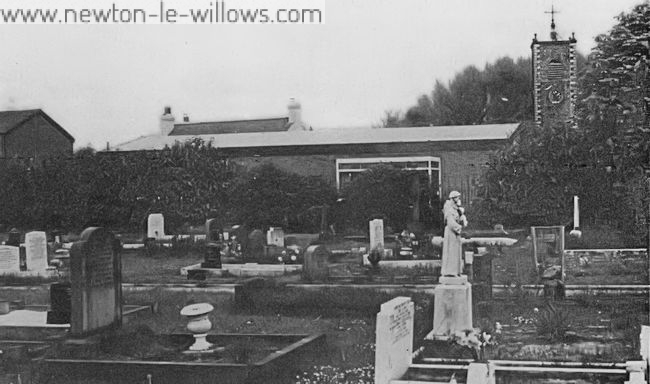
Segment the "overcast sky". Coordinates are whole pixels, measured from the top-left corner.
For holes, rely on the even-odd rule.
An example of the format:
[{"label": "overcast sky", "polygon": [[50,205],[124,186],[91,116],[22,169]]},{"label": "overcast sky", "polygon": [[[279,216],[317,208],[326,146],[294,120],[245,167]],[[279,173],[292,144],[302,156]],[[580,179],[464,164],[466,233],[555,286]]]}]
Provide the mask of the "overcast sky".
[{"label": "overcast sky", "polygon": [[[303,105],[303,116],[315,129],[370,126],[379,122],[385,110],[404,110],[415,103],[419,95],[430,92],[436,79],[447,81],[465,66],[472,64],[480,67],[502,56],[529,57],[533,33],[546,40],[549,31],[551,2],[559,12],[556,16],[557,29],[563,39],[575,32],[580,52],[587,54],[593,46],[593,36],[608,31],[615,22],[614,17],[642,0],[350,0],[324,0],[324,25],[0,25],[0,110],[42,108],[76,138],[75,148],[90,144],[99,149],[158,131],[158,121],[165,105],[170,105],[178,122],[186,112],[192,121],[208,121],[285,116],[287,100],[295,96]],[[237,0],[229,0],[228,5],[233,7]]]}]

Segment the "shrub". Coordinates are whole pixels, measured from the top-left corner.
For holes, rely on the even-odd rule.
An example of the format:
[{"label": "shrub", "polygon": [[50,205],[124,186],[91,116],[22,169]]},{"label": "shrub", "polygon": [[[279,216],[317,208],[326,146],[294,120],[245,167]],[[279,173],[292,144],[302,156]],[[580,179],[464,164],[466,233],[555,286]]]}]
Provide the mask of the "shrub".
[{"label": "shrub", "polygon": [[243,223],[252,228],[264,228],[270,226],[282,226],[286,229],[299,229],[317,232],[320,226],[320,208],[324,205],[333,205],[336,199],[336,190],[322,179],[317,177],[306,177],[286,172],[270,164],[265,164],[246,172],[241,173],[234,181],[229,193],[230,219]]},{"label": "shrub", "polygon": [[544,308],[539,313],[535,321],[537,328],[537,333],[550,339],[556,341],[564,339],[567,331],[569,330],[569,316],[567,312],[561,308],[558,308],[549,301]]},{"label": "shrub", "polygon": [[416,174],[410,171],[406,171],[387,165],[380,165],[361,173],[343,192],[345,199],[341,208],[347,215],[346,224],[351,227],[367,229],[368,220],[374,218],[382,218],[387,221],[383,225],[395,228],[405,228],[410,219],[411,210],[409,206],[421,191],[415,191],[411,188],[412,178]]}]

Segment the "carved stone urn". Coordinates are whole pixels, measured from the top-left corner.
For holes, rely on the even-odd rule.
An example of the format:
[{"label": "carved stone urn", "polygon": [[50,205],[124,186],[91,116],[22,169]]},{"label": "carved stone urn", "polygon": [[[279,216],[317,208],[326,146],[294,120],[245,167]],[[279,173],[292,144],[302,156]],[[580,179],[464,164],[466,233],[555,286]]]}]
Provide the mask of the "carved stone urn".
[{"label": "carved stone urn", "polygon": [[187,329],[193,334],[195,341],[193,345],[189,347],[189,351],[194,352],[212,352],[213,345],[207,341],[207,334],[212,328],[212,324],[208,316],[214,309],[213,305],[206,303],[198,303],[185,306],[180,312],[180,314],[188,318]]}]

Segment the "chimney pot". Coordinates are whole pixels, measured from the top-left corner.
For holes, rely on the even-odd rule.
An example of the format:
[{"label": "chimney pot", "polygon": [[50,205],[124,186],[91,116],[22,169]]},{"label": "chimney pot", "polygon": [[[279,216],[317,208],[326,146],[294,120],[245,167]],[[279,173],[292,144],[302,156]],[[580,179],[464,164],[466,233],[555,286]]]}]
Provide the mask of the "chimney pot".
[{"label": "chimney pot", "polygon": [[190,120],[189,121],[189,116],[188,114],[184,114],[183,117],[183,122],[189,122]]},{"label": "chimney pot", "polygon": [[171,107],[169,106],[165,106],[164,109],[164,114],[171,114]]}]

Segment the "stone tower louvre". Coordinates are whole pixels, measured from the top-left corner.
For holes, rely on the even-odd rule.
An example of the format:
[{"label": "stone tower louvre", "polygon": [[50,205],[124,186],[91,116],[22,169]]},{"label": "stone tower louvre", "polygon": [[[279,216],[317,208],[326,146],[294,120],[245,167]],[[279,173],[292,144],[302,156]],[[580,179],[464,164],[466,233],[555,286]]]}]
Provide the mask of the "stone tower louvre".
[{"label": "stone tower louvre", "polygon": [[576,123],[574,115],[577,93],[576,88],[577,66],[576,61],[576,40],[573,35],[569,40],[558,40],[554,21],[551,23],[551,41],[539,41],[536,34],[531,44],[532,54],[533,78],[534,108],[534,116],[536,124],[545,127],[564,125],[568,127],[574,127]]}]

